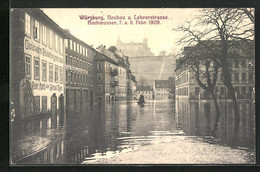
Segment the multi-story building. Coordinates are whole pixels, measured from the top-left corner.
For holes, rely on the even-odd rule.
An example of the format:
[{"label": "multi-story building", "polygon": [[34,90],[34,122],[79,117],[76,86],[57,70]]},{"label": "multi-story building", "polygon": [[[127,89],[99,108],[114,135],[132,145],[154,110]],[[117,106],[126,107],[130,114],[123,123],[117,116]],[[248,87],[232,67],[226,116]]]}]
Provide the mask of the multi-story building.
[{"label": "multi-story building", "polygon": [[97,76],[96,81],[96,96],[98,101],[102,101],[105,100],[106,102],[122,100],[126,100],[127,98],[128,80],[129,65],[130,65],[126,57],[117,50],[114,46],[107,49],[103,46],[102,45],[97,48],[98,53],[95,58],[95,72]]},{"label": "multi-story building", "polygon": [[154,99],[160,100],[163,99],[168,99],[170,95],[170,85],[169,80],[155,80],[154,83]]},{"label": "multi-story building", "polygon": [[150,86],[137,86],[136,89],[136,96],[138,100],[141,94],[142,95],[143,95],[145,100],[152,100],[154,97],[153,92],[153,88]]},{"label": "multi-story building", "polygon": [[10,26],[10,74],[10,90],[11,100],[14,104],[16,112],[16,117],[21,119],[42,113],[51,112],[57,113],[57,109],[64,110],[64,105],[65,85],[64,78],[65,74],[64,65],[64,44],[65,32],[53,21],[39,9],[11,9],[10,16],[11,25]]},{"label": "multi-story building", "polygon": [[[254,57],[247,57],[251,55],[242,55],[246,58],[237,58],[237,60],[232,63],[231,72],[232,83],[236,93],[238,99],[251,99],[254,86],[254,68],[249,65],[250,59]],[[195,74],[193,70],[187,67],[181,67],[175,73],[176,77],[175,78],[176,98],[202,99],[207,99],[211,97],[209,93],[204,90],[205,89],[200,88],[195,78]],[[218,77],[216,85],[216,93],[219,98],[229,98],[228,90],[223,83],[222,78],[222,71],[220,70],[218,74]],[[186,47],[186,48],[190,49],[192,47]]]},{"label": "multi-story building", "polygon": [[96,80],[96,96],[98,101],[104,101],[108,102],[118,100],[118,64],[119,66],[117,59],[112,52],[108,51],[104,46],[101,46],[97,48],[98,52],[95,57],[94,62],[94,68],[96,75],[95,82]]},{"label": "multi-story building", "polygon": [[86,107],[88,104],[92,104],[94,100],[94,93],[93,86],[94,88],[93,75],[93,59],[96,53],[96,50],[82,41],[71,34],[66,30],[65,48],[65,52],[66,66],[65,64],[66,72],[66,91],[67,109],[71,109],[75,112],[82,111],[82,107]]}]

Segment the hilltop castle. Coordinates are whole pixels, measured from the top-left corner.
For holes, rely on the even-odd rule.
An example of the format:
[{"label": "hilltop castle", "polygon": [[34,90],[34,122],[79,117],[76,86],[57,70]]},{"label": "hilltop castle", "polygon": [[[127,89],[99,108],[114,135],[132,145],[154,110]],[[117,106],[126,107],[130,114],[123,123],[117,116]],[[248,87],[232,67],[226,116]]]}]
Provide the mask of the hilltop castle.
[{"label": "hilltop castle", "polygon": [[131,57],[149,56],[153,56],[155,55],[151,52],[149,47],[147,46],[148,42],[146,38],[143,39],[143,42],[139,43],[133,42],[128,43],[124,43],[120,40],[119,36],[118,38],[116,47],[124,53],[124,55]]}]

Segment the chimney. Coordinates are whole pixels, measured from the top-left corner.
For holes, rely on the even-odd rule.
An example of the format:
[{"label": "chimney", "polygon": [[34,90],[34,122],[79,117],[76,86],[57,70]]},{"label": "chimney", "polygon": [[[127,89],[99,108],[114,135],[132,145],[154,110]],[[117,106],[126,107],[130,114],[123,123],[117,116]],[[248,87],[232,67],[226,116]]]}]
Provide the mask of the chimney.
[{"label": "chimney", "polygon": [[70,33],[70,30],[68,29],[64,29],[64,31],[67,31],[65,32]]}]

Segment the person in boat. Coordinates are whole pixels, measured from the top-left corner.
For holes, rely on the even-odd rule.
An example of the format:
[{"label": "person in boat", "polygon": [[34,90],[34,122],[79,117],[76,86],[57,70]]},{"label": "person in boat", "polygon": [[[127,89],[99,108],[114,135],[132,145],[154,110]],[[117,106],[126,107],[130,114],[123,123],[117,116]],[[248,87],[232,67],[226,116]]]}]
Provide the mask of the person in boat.
[{"label": "person in boat", "polygon": [[142,95],[140,95],[138,103],[144,103],[145,101],[144,100],[144,96]]}]

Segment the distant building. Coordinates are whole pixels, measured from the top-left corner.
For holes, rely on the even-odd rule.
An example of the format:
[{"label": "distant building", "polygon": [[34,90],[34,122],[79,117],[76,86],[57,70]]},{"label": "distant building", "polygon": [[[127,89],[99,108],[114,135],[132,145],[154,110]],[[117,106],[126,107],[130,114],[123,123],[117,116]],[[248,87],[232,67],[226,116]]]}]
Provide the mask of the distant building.
[{"label": "distant building", "polygon": [[124,55],[131,57],[148,56],[154,56],[154,54],[153,54],[148,46],[148,41],[145,37],[143,40],[144,41],[140,43],[132,42],[128,43],[124,43],[118,38],[116,47],[124,53]]},{"label": "distant building", "polygon": [[145,100],[152,100],[153,98],[153,88],[150,86],[137,86],[136,91],[137,95],[137,99],[141,96],[139,95],[143,95]]},{"label": "distant building", "polygon": [[154,99],[168,99],[170,95],[170,87],[169,80],[155,80],[154,83]]}]

